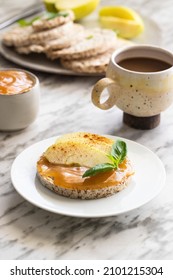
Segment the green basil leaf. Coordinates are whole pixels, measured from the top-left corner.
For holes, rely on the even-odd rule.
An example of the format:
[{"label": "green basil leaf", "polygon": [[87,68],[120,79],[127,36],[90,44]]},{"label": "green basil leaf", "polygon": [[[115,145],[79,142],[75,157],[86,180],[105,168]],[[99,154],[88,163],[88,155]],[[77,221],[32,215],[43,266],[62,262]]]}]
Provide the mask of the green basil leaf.
[{"label": "green basil leaf", "polygon": [[41,19],[41,16],[37,16],[33,18],[30,22],[31,24],[37,20]]},{"label": "green basil leaf", "polygon": [[89,169],[84,173],[82,177],[84,178],[85,177],[90,177],[95,175],[101,172],[111,171],[111,170],[115,169],[115,166],[109,163],[105,163],[103,164],[99,164],[95,166],[94,167]]},{"label": "green basil leaf", "polygon": [[125,158],[127,154],[127,147],[125,142],[120,140],[117,140],[113,145],[112,147],[111,154],[113,156],[114,160],[114,164],[116,164],[117,168],[118,166]]},{"label": "green basil leaf", "polygon": [[62,17],[66,17],[70,14],[66,13],[68,12],[64,12],[60,11],[62,12],[56,13],[50,12],[46,14],[46,19],[49,20],[53,19],[57,17],[64,16]]},{"label": "green basil leaf", "polygon": [[46,20],[50,20],[57,17],[64,16],[62,17],[67,17],[69,14],[66,12],[60,11],[62,12],[55,13],[51,12],[47,12],[43,15],[41,16],[37,16],[30,20],[31,21],[24,20],[26,19],[21,19],[17,21],[20,26],[23,27],[29,26],[32,25],[33,22],[40,19],[45,18]]},{"label": "green basil leaf", "polygon": [[112,161],[110,162],[114,163],[115,159],[111,154],[108,154],[107,157]]},{"label": "green basil leaf", "polygon": [[25,19],[21,19],[17,21],[20,26],[23,27],[28,26],[29,25],[27,21]]},{"label": "green basil leaf", "polygon": [[85,38],[88,40],[89,40],[93,38],[95,36],[92,35],[90,35]]},{"label": "green basil leaf", "polygon": [[39,16],[35,17],[31,20],[29,21],[24,20],[26,19],[21,19],[17,21],[20,26],[23,27],[32,25],[33,22],[41,18],[42,17]]},{"label": "green basil leaf", "polygon": [[107,163],[99,164],[89,169],[84,173],[82,177],[84,178],[85,177],[93,176],[101,172],[104,172],[109,171],[115,169],[117,169],[120,163],[123,162],[127,154],[127,147],[125,142],[120,140],[117,140],[112,146],[111,154],[108,154],[107,156],[110,160],[113,163]]}]

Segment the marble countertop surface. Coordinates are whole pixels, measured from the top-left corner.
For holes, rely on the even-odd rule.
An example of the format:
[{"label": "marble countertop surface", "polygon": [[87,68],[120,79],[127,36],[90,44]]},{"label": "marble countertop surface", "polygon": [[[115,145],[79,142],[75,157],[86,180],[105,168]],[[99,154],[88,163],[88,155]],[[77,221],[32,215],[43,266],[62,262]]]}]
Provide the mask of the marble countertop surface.
[{"label": "marble countertop surface", "polygon": [[[86,77],[55,75],[33,71],[39,78],[41,85],[41,105],[39,115],[36,121],[25,130],[11,133],[0,131],[0,259],[122,259],[173,259],[173,137],[173,106],[166,110],[161,117],[161,123],[156,129],[145,131],[132,129],[122,123],[122,112],[115,108],[105,111],[99,110],[91,104],[91,90],[98,77]],[[22,198],[14,189],[10,177],[10,169],[13,161],[17,155],[32,144],[46,138],[75,131],[86,131],[101,134],[110,134],[128,138],[146,146],[158,155],[164,164],[167,176],[166,185],[160,195],[146,205],[138,209],[122,215],[104,218],[76,218],[50,213],[34,206]],[[172,0],[159,1],[155,0],[124,0],[123,4],[142,12],[145,16],[153,19],[160,26],[163,36],[163,47],[173,51],[173,24],[172,19],[173,9]],[[23,0],[0,0],[1,4],[0,17],[2,21],[15,12],[27,7]],[[0,55],[0,67],[16,67],[16,65],[6,60]],[[122,4],[123,1],[116,1],[116,4]],[[28,5],[35,3],[31,0]],[[102,1],[106,5],[109,1]],[[113,4],[114,0],[109,2]]]}]

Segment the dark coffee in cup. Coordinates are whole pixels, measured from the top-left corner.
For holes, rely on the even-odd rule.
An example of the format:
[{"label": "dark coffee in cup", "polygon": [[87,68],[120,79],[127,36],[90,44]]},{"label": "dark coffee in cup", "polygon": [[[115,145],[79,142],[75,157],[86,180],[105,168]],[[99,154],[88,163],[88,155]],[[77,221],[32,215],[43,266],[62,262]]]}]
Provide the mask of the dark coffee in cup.
[{"label": "dark coffee in cup", "polygon": [[132,57],[134,58],[130,58],[124,59],[118,62],[118,65],[125,69],[138,72],[156,72],[163,71],[172,67],[172,65],[164,61],[158,59],[143,57]]}]

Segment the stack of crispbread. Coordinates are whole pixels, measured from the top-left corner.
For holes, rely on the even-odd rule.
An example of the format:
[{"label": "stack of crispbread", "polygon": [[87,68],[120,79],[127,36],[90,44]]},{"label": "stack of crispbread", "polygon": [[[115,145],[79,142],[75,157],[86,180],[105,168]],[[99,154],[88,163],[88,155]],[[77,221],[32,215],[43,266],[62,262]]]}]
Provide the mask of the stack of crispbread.
[{"label": "stack of crispbread", "polygon": [[118,39],[113,31],[99,28],[87,29],[80,24],[73,23],[74,17],[73,11],[64,11],[53,18],[47,18],[45,16],[33,22],[31,26],[20,27],[16,27],[4,34],[3,41],[5,45],[14,47],[18,53],[24,54],[28,54],[33,52],[38,53],[45,53],[47,57],[52,60],[59,59],[63,67],[71,70],[75,72],[88,73],[105,73],[111,55],[113,51],[121,46],[132,44],[130,41]]}]

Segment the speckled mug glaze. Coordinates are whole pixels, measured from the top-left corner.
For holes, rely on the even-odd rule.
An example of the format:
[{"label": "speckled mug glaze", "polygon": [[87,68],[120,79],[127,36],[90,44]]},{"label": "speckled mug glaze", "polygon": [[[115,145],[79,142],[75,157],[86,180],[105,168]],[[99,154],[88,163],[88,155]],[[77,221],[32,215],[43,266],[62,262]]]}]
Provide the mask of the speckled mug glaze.
[{"label": "speckled mug glaze", "polygon": [[[159,114],[172,104],[173,100],[173,66],[165,70],[156,72],[138,72],[125,69],[118,65],[119,62],[127,58],[142,57],[158,59],[173,65],[173,54],[166,50],[155,46],[145,45],[134,46],[126,47],[116,51],[113,53],[107,70],[106,77],[98,81],[94,87],[92,93],[92,102],[101,109],[106,110],[113,107],[115,105],[126,113],[138,117],[147,117],[154,116]],[[105,88],[108,88],[109,98],[103,103],[101,103],[101,97],[102,93]]]},{"label": "speckled mug glaze", "polygon": [[20,130],[25,128],[31,124],[36,118],[39,110],[40,92],[39,80],[38,79],[35,75],[28,71],[20,69],[13,68],[10,68],[6,69],[1,69],[0,72],[6,70],[13,70],[25,72],[28,74],[33,81],[33,86],[27,91],[23,93],[6,95],[2,94],[0,94],[0,131],[11,131]]}]

